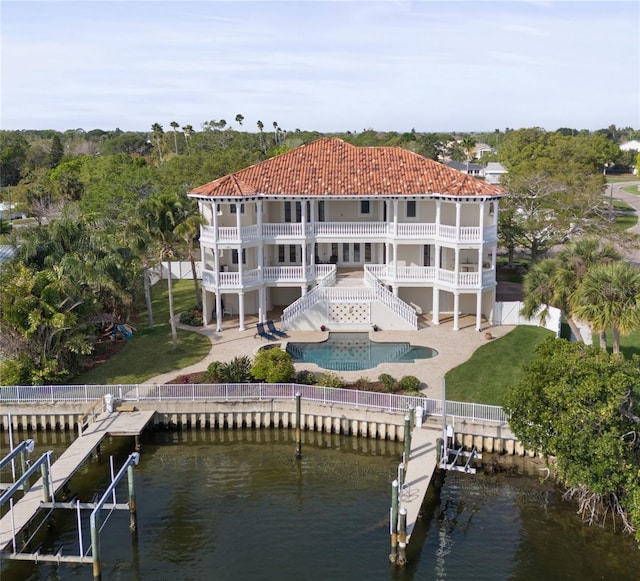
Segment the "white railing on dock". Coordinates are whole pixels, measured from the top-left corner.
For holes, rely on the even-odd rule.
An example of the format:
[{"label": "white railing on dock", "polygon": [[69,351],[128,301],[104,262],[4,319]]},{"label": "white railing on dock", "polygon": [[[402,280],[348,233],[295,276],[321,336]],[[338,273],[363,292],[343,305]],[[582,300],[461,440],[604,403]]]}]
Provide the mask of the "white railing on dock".
[{"label": "white railing on dock", "polygon": [[[37,402],[54,404],[61,401],[93,401],[109,393],[120,401],[166,401],[170,400],[217,401],[293,399],[298,391],[303,399],[328,404],[337,404],[393,411],[405,411],[413,407],[421,406],[427,415],[442,416],[442,400],[425,397],[393,394],[287,383],[279,384],[250,383],[246,384],[160,384],[20,386],[0,386],[0,403],[28,403]],[[497,406],[464,402],[446,401],[446,416],[470,420],[507,423],[508,419],[503,409]]]}]

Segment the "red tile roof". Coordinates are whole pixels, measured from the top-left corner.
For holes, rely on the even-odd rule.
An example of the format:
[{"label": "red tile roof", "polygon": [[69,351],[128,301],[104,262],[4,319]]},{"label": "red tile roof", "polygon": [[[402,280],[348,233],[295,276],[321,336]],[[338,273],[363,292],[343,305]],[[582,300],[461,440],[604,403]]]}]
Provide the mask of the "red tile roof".
[{"label": "red tile roof", "polygon": [[351,145],[338,138],[322,138],[308,144],[195,188],[189,192],[190,196],[215,198],[257,196],[358,196],[433,195],[438,194],[448,196],[500,196],[508,194],[505,190],[402,148],[396,147],[362,147]]}]

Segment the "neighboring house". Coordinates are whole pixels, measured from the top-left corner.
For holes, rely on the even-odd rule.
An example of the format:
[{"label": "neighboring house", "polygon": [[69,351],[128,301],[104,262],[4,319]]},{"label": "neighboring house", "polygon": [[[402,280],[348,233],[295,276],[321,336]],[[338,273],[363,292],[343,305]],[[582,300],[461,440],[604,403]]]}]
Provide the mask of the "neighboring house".
[{"label": "neighboring house", "polygon": [[625,151],[629,151],[634,150],[640,152],[640,141],[636,140],[632,140],[624,143],[619,146],[621,150]]},{"label": "neighboring house", "polygon": [[470,163],[451,160],[444,163],[448,167],[468,174],[475,177],[484,177],[484,166],[470,162]]},{"label": "neighboring house", "polygon": [[506,169],[501,163],[497,162],[488,162],[484,170],[485,181],[492,184],[499,184],[501,180],[501,177],[507,173]]},{"label": "neighboring house", "polygon": [[477,159],[481,159],[485,155],[493,153],[493,148],[489,145],[485,143],[477,143],[474,149],[474,157]]},{"label": "neighboring house", "polygon": [[[506,191],[398,147],[356,147],[336,138],[323,138],[191,190],[188,195],[196,199],[207,224],[201,227],[202,278],[205,325],[214,320],[220,332],[224,313],[238,314],[240,330],[245,328],[247,313],[255,314],[264,322],[268,311],[277,306],[285,307],[281,322],[287,329],[369,329],[374,323],[383,329],[416,329],[418,313],[431,313],[431,323],[438,325],[443,314],[453,315],[453,330],[459,329],[459,314],[473,314],[480,331],[483,317],[491,321],[495,301],[498,203]],[[337,276],[348,273],[350,278],[337,282]]]}]

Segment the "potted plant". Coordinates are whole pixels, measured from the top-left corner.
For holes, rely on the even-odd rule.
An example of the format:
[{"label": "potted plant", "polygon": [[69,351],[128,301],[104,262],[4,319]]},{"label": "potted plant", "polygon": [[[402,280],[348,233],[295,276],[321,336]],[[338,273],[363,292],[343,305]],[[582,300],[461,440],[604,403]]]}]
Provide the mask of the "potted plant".
[{"label": "potted plant", "polygon": [[376,332],[380,329],[379,328],[377,324],[373,324],[372,327],[373,331]]},{"label": "potted plant", "polygon": [[324,332],[325,330],[326,332],[326,327],[325,325],[321,325],[320,328],[320,330]]}]

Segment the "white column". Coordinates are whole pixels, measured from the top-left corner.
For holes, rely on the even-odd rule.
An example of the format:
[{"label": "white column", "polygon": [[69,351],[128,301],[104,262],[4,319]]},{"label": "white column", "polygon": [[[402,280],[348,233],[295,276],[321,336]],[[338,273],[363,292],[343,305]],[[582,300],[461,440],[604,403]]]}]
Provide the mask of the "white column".
[{"label": "white column", "polygon": [[461,215],[461,204],[460,202],[456,202],[456,242],[460,242]]},{"label": "white column", "polygon": [[307,293],[307,285],[305,284],[300,287],[301,289],[301,296],[305,296]]},{"label": "white column", "polygon": [[396,236],[397,234],[398,226],[397,228],[398,222],[398,205],[399,203],[397,199],[393,199],[393,235]]},{"label": "white column", "polygon": [[398,257],[397,259],[398,251],[398,247],[397,243],[394,238],[393,247],[393,277],[394,281],[397,280],[397,269]]},{"label": "white column", "polygon": [[479,229],[480,229],[480,241],[481,239],[480,247],[478,251],[478,265],[479,281],[479,285],[482,286],[482,266],[484,262],[484,215],[486,202],[482,201],[480,204]]},{"label": "white column", "polygon": [[222,300],[220,291],[216,288],[216,328],[217,332],[222,332]]},{"label": "white column", "polygon": [[259,290],[259,314],[258,312],[260,322],[265,322],[267,313],[266,304],[266,288],[262,286]]},{"label": "white column", "polygon": [[436,228],[436,237],[440,236],[439,235],[440,230],[441,214],[441,205],[442,201],[438,198],[436,201],[436,214],[435,218]]},{"label": "white column", "polygon": [[459,328],[459,292],[456,290],[454,293],[454,313],[453,330],[458,332]]},{"label": "white column", "polygon": [[[218,218],[217,213],[218,212],[214,211],[213,216],[214,240],[214,266],[215,288],[216,292],[218,291],[220,283],[220,261],[219,257],[218,236]],[[217,206],[214,204],[214,208]]]},{"label": "white column", "polygon": [[482,320],[481,316],[482,306],[482,290],[477,291],[476,312],[476,327],[477,331],[482,331]]},{"label": "white column", "polygon": [[399,288],[398,288],[397,284],[393,284],[392,287],[392,289],[393,295],[397,297],[399,292]]},{"label": "white column", "polygon": [[440,324],[439,317],[439,289],[435,285],[433,288],[433,297],[432,301],[433,305],[432,308],[432,322],[435,326]]},{"label": "white column", "polygon": [[[238,293],[239,301],[239,330],[244,332],[245,328],[245,320],[244,322],[245,316],[245,295],[243,290]],[[240,262],[241,264],[241,259]]]}]

